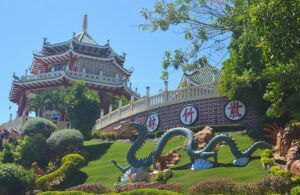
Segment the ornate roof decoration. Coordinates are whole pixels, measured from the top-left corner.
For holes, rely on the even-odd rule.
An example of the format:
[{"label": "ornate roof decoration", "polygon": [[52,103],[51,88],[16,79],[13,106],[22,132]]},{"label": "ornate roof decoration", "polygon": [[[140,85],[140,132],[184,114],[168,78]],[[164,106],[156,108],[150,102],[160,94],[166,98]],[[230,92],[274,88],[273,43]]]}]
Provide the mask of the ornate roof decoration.
[{"label": "ornate roof decoration", "polygon": [[204,63],[202,67],[199,67],[191,72],[192,73],[184,73],[183,77],[181,82],[182,82],[187,79],[190,80],[193,85],[202,85],[214,83],[214,77],[213,75],[215,71],[215,82],[218,82],[222,73],[222,71],[221,70],[214,67],[213,66],[206,63]]}]

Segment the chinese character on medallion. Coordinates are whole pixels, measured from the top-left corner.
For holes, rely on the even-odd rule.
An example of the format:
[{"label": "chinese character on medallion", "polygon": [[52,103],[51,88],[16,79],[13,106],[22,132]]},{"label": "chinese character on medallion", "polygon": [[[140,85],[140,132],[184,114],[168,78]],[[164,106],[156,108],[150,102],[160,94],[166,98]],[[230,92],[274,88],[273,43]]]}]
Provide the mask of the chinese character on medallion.
[{"label": "chinese character on medallion", "polygon": [[195,123],[198,117],[198,111],[196,107],[192,105],[187,105],[183,107],[180,112],[179,115],[180,122],[184,125],[191,125]]},{"label": "chinese character on medallion", "polygon": [[148,131],[149,132],[153,132],[157,130],[160,124],[160,119],[158,114],[156,113],[151,113],[147,118],[145,122],[145,125]]},{"label": "chinese character on medallion", "polygon": [[224,113],[227,119],[231,120],[232,121],[236,121],[240,120],[245,116],[246,112],[246,107],[244,103],[238,100],[232,100],[227,103],[224,108]]}]

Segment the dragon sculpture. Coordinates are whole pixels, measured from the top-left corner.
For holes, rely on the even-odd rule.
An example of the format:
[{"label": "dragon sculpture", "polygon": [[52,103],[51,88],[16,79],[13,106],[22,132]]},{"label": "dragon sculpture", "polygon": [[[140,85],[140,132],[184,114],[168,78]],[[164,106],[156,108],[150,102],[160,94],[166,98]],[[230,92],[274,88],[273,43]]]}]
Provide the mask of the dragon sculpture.
[{"label": "dragon sculpture", "polygon": [[[113,163],[124,173],[132,168],[147,168],[152,164],[155,169],[156,169],[155,161],[161,154],[168,140],[175,136],[181,135],[186,137],[187,141],[186,148],[187,153],[191,158],[192,164],[197,159],[201,159],[205,160],[208,158],[213,157],[216,164],[217,162],[217,151],[213,151],[217,143],[221,141],[225,141],[229,146],[233,155],[237,158],[233,163],[236,166],[244,166],[248,163],[250,155],[254,153],[258,148],[271,148],[271,146],[265,142],[261,141],[257,142],[248,148],[245,152],[239,152],[234,141],[231,137],[224,135],[219,135],[214,137],[202,150],[198,151],[194,149],[194,138],[193,134],[189,129],[185,128],[174,128],[169,130],[162,135],[159,140],[154,151],[147,157],[143,159],[137,159],[135,155],[145,142],[147,133],[143,125],[139,123],[135,122],[123,122],[120,127],[118,131],[118,135],[123,135],[132,131],[137,130],[139,137],[133,144],[130,148],[127,154],[127,160],[130,166],[125,167],[121,167],[116,161],[112,160],[112,164]],[[242,159],[242,161],[237,161],[237,159]]]}]

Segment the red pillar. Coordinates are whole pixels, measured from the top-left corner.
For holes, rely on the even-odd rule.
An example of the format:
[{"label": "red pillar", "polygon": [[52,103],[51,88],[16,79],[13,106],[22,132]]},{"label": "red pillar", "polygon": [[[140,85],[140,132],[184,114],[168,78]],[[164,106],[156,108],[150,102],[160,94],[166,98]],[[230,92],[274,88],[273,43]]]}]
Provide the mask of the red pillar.
[{"label": "red pillar", "polygon": [[25,90],[23,90],[21,95],[20,100],[18,107],[18,117],[21,117],[23,114],[23,112],[25,108],[26,99]]}]

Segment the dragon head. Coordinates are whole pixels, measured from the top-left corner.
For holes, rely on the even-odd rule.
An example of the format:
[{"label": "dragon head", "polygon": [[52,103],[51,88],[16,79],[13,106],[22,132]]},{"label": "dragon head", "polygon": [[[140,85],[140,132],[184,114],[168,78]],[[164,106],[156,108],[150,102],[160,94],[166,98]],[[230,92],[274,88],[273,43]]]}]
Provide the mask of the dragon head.
[{"label": "dragon head", "polygon": [[131,121],[122,121],[118,127],[114,128],[116,131],[117,136],[118,138],[120,137],[124,137],[128,138],[133,134],[137,131],[136,130],[134,126],[133,127],[133,122]]}]

